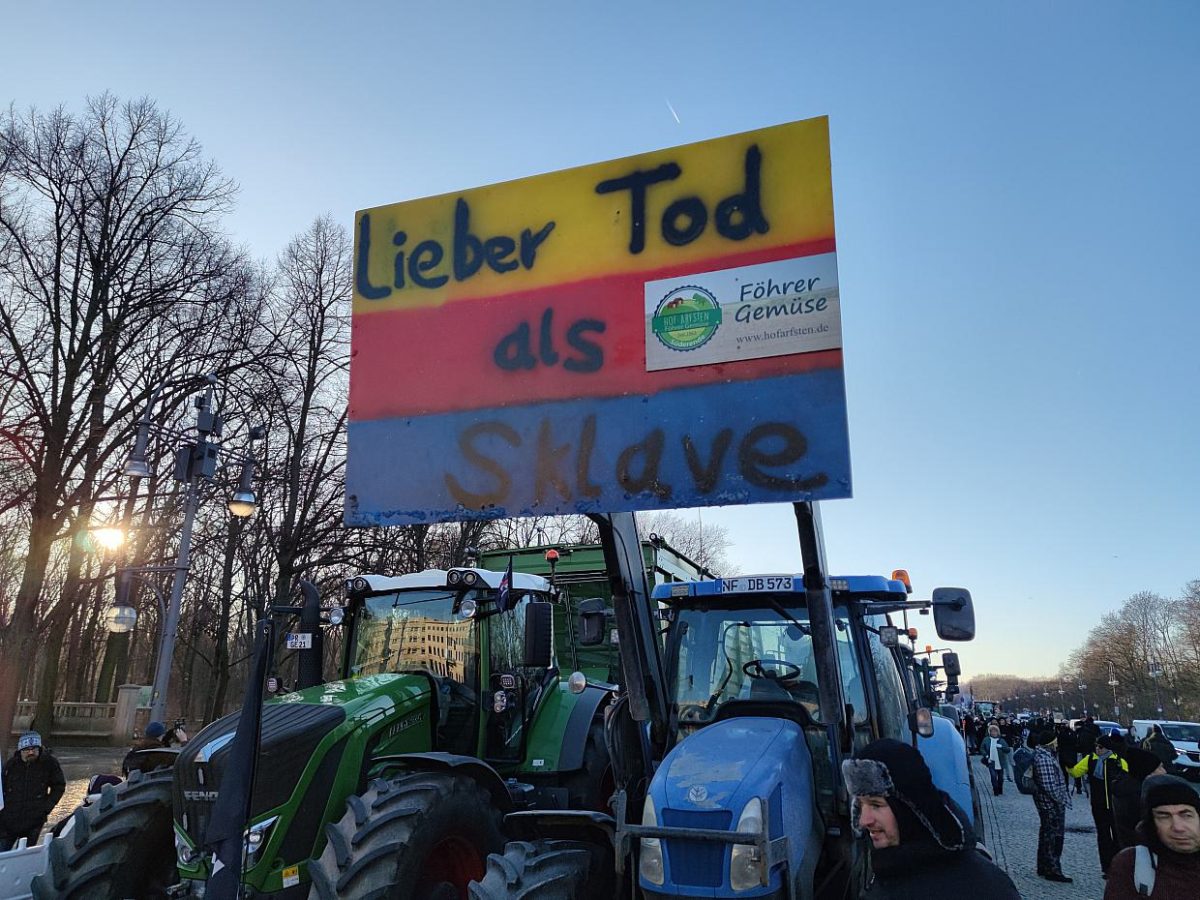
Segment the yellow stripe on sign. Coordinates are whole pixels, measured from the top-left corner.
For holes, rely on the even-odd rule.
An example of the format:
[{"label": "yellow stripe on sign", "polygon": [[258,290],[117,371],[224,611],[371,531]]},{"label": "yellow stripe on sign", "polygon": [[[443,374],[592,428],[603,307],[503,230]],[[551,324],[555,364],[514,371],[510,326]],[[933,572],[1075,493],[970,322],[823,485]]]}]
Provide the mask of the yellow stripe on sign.
[{"label": "yellow stripe on sign", "polygon": [[354,313],[432,306],[619,274],[696,263],[736,253],[834,237],[827,119],[822,117],[480,188],[359,211],[356,215]]}]

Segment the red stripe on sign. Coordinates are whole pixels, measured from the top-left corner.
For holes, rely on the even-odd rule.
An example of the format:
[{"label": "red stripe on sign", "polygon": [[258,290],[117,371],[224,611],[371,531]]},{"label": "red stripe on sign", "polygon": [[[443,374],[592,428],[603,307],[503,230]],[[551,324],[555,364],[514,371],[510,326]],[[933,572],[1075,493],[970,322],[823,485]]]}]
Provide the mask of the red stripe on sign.
[{"label": "red stripe on sign", "polygon": [[355,315],[353,322],[349,418],[356,421],[507,406],[550,400],[654,394],[672,388],[758,379],[842,366],[840,349],[649,372],[645,368],[644,282],[666,278],[834,251],[834,241],[825,240],[749,253],[688,266],[629,273],[443,306]]}]

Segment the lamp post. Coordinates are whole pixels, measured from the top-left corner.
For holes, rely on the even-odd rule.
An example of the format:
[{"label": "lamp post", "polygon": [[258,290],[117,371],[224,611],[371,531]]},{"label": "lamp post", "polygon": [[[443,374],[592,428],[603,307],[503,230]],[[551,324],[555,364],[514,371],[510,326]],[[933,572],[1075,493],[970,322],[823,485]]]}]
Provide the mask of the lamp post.
[{"label": "lamp post", "polygon": [[1161,696],[1160,684],[1159,680],[1163,673],[1162,665],[1159,661],[1153,660],[1149,662],[1149,675],[1154,680],[1156,695],[1156,708],[1159,719],[1163,718],[1163,710]]},{"label": "lamp post", "polygon": [[[216,376],[208,376],[205,392],[194,400],[197,411],[196,439],[179,447],[176,453],[174,479],[186,484],[183,518],[176,561],[170,569],[173,573],[171,592],[164,611],[162,630],[152,692],[150,720],[164,721],[167,694],[181,610],[183,593],[190,564],[190,547],[193,528],[203,488],[213,482],[217,476],[223,420],[213,407]],[[124,468],[124,474],[135,479],[151,475],[146,455],[150,430],[155,427],[151,421],[151,408],[160,392],[156,389],[140,421],[133,451]],[[238,488],[229,504],[230,514],[241,517],[251,516],[257,506],[252,484],[255,462],[250,454],[242,462]],[[262,438],[262,428],[254,428],[250,434],[251,441]]]},{"label": "lamp post", "polygon": [[1108,684],[1113,688],[1113,706],[1114,720],[1119,720],[1120,714],[1120,706],[1117,694],[1117,689],[1119,682],[1116,676],[1114,662],[1108,660],[1109,676]]}]

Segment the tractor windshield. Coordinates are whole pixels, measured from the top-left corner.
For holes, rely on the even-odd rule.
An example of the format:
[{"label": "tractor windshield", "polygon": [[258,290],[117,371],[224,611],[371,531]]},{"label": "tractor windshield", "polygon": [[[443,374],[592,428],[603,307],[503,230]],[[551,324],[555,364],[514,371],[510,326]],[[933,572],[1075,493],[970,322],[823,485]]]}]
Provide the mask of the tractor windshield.
[{"label": "tractor windshield", "polygon": [[[684,726],[710,723],[723,703],[733,700],[773,700],[797,702],[804,706],[815,721],[820,721],[817,662],[814,656],[806,609],[793,607],[787,610],[791,618],[784,617],[772,606],[751,606],[728,608],[678,606],[671,652],[673,698],[679,723]],[[845,609],[835,608],[837,642],[846,701],[853,705],[855,722],[867,721],[867,706]],[[781,605],[795,600],[792,596],[779,596]]]},{"label": "tractor windshield", "polygon": [[477,678],[477,627],[474,619],[461,616],[458,611],[463,600],[472,599],[481,604],[487,595],[486,591],[422,590],[394,592],[367,598],[358,614],[350,673],[356,675],[409,671],[422,671],[466,685],[474,685]]}]

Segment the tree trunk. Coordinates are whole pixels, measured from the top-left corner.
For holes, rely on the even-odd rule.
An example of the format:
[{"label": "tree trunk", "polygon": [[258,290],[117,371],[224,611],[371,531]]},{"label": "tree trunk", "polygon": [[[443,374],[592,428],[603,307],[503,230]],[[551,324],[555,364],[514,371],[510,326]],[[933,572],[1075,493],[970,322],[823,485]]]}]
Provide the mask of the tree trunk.
[{"label": "tree trunk", "polygon": [[69,613],[56,611],[40,643],[40,650],[44,661],[39,684],[36,710],[31,728],[41,732],[46,739],[52,732],[54,724],[53,709],[57,693],[63,644],[70,625]]},{"label": "tree trunk", "polygon": [[37,645],[36,608],[55,535],[55,525],[35,506],[30,532],[28,556],[9,625],[0,634],[0,749],[6,758],[11,736],[11,726],[16,710],[20,688],[29,665],[29,648]]}]

